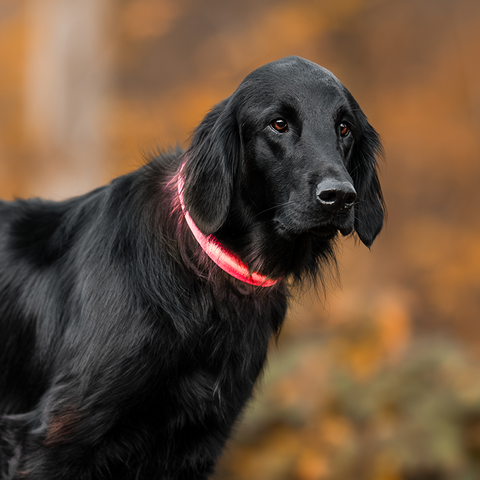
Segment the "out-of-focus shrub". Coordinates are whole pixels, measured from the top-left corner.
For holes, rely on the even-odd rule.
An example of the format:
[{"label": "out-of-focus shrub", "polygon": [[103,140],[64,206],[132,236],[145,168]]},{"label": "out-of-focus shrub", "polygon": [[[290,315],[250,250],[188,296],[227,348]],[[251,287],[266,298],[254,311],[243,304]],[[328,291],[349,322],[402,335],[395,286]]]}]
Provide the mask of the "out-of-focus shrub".
[{"label": "out-of-focus shrub", "polygon": [[293,342],[278,353],[272,352],[270,365],[257,397],[238,426],[237,433],[219,467],[216,478],[232,480],[353,480],[472,480],[480,477],[480,364],[471,362],[458,346],[449,341],[426,339],[413,341],[394,358],[387,355],[372,364],[371,370],[358,368],[358,359],[363,357],[368,364],[368,351],[374,357],[381,349],[381,332],[377,323],[364,320],[341,328],[331,334],[299,343]]}]

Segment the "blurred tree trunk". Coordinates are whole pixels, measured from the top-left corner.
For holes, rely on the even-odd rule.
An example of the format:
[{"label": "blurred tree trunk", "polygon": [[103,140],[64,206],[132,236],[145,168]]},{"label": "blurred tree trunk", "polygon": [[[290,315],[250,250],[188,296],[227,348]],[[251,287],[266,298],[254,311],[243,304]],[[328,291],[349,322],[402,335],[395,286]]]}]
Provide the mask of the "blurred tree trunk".
[{"label": "blurred tree trunk", "polygon": [[111,43],[108,39],[113,0],[28,0],[26,4],[27,32],[25,94],[25,132],[34,169],[30,190],[33,194],[53,198],[60,198],[84,192],[99,184],[103,179],[104,162],[106,146],[106,121],[107,95],[111,66]]}]

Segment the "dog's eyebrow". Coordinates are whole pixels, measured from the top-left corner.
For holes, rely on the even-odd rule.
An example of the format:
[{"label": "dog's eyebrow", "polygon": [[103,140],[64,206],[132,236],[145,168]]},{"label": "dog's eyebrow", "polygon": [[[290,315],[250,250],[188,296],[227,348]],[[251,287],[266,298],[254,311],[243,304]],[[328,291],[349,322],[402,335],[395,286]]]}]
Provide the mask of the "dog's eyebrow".
[{"label": "dog's eyebrow", "polygon": [[354,115],[351,109],[348,104],[344,103],[342,103],[342,104],[338,106],[334,112],[333,117],[335,121],[336,121],[340,120],[343,116],[343,118],[347,117],[348,120],[352,120],[354,119]]},{"label": "dog's eyebrow", "polygon": [[288,111],[288,113],[293,113],[298,114],[297,112],[301,110],[302,103],[298,96],[293,93],[285,93],[281,94],[275,91],[275,96],[276,102],[272,107],[282,110]]},{"label": "dog's eyebrow", "polygon": [[278,102],[272,103],[259,114],[255,120],[255,122],[259,124],[267,121],[269,122],[276,119],[272,117],[278,116],[285,117],[285,119],[291,122],[298,122],[302,116],[302,110],[299,105],[296,105],[297,102],[293,103],[288,100],[286,101],[283,99],[278,98]]}]

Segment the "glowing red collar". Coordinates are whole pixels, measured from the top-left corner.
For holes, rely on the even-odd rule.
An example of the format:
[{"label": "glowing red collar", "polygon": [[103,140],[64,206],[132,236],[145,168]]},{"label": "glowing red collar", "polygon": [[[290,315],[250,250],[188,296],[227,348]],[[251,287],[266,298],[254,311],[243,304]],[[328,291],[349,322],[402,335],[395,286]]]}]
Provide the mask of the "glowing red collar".
[{"label": "glowing red collar", "polygon": [[278,280],[274,280],[256,272],[250,273],[247,265],[240,260],[234,253],[229,251],[219,243],[217,239],[212,235],[206,236],[199,230],[189,213],[185,207],[183,195],[184,180],[180,172],[177,185],[180,203],[187,223],[192,233],[203,250],[217,266],[235,278],[249,284],[262,287],[268,287],[272,286],[278,282]]}]

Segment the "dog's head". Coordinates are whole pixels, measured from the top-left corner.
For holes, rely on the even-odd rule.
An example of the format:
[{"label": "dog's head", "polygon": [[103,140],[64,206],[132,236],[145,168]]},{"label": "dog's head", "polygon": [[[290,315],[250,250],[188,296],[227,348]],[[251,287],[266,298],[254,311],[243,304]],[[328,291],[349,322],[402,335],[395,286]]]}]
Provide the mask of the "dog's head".
[{"label": "dog's head", "polygon": [[381,151],[378,136],[352,96],[336,77],[327,70],[309,61],[296,57],[290,57],[262,66],[247,76],[233,95],[216,106],[205,118],[196,131],[186,155],[188,159],[185,169],[185,204],[197,225],[205,234],[218,233],[232,243],[243,234],[260,244],[259,235],[268,239],[271,252],[276,241],[283,244],[283,252],[295,250],[284,247],[308,236],[330,242],[340,231],[344,236],[354,231],[365,245],[370,246],[383,226],[384,205],[377,173],[376,158]]}]

